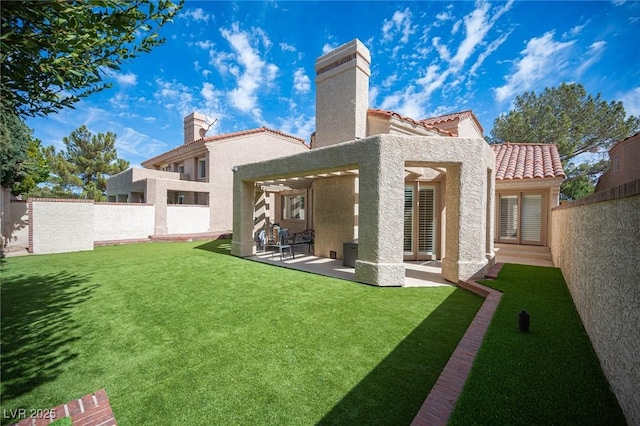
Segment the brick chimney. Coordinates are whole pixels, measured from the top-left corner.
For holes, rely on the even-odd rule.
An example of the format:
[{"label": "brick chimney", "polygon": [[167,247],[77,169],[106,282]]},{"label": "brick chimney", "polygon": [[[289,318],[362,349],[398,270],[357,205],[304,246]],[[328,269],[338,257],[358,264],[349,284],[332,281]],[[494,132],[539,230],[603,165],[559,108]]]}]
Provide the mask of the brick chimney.
[{"label": "brick chimney", "polygon": [[184,144],[187,144],[196,140],[203,138],[206,131],[206,117],[204,114],[193,112],[184,118]]},{"label": "brick chimney", "polygon": [[318,148],[366,137],[367,112],[369,105],[368,95],[371,57],[370,52],[357,38],[316,59],[315,65],[316,75],[316,136],[313,147]]}]

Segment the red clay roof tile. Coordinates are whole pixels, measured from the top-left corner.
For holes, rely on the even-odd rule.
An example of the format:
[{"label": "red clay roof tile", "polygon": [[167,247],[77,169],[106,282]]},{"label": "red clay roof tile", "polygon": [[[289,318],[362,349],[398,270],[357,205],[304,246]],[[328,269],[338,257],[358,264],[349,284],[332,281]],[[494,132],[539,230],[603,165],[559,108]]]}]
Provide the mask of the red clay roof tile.
[{"label": "red clay roof tile", "polygon": [[566,176],[564,172],[556,144],[519,144],[507,143],[491,145],[496,157],[496,180],[530,179],[564,177]]},{"label": "red clay roof tile", "polygon": [[444,136],[455,136],[452,132],[439,128],[431,124],[427,123],[423,120],[415,120],[409,117],[403,116],[396,112],[388,110],[378,109],[374,109],[370,108],[368,111],[368,115],[372,115],[387,118],[395,117],[403,121],[435,131]]}]

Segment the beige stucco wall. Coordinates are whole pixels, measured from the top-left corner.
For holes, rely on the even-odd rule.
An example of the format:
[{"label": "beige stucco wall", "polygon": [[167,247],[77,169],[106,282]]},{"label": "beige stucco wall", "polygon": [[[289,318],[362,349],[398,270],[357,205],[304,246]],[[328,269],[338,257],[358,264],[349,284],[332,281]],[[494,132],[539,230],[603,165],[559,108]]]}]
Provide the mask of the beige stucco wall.
[{"label": "beige stucco wall", "polygon": [[93,241],[106,241],[136,239],[143,239],[148,237],[153,234],[154,228],[154,217],[155,209],[153,205],[137,204],[121,204],[98,203],[94,204]]},{"label": "beige stucco wall", "polygon": [[209,231],[210,206],[181,205],[169,205],[167,208],[167,226],[169,234],[205,233]]},{"label": "beige stucco wall", "polygon": [[32,210],[32,252],[37,254],[56,253],[89,250],[93,250],[94,203],[68,200],[46,201],[35,201],[30,202]]},{"label": "beige stucco wall", "polygon": [[335,251],[338,259],[343,259],[343,243],[353,240],[356,236],[355,227],[357,223],[357,218],[355,214],[354,203],[357,203],[357,181],[355,177],[345,176],[320,179],[314,183],[314,191],[315,195],[314,206],[315,250],[315,255],[330,258],[330,251]]},{"label": "beige stucco wall", "polygon": [[552,211],[553,234],[551,248],[554,264],[561,268],[577,309],[610,384],[617,397],[630,425],[640,425],[640,287],[638,279],[640,272],[640,194],[630,197],[570,207],[559,207]]},{"label": "beige stucco wall", "polygon": [[302,143],[272,133],[264,132],[242,136],[232,139],[207,143],[210,158],[216,159],[209,166],[210,181],[209,186],[210,192],[211,216],[211,231],[231,231],[233,224],[233,168],[244,164],[271,159],[308,151],[308,147]]}]

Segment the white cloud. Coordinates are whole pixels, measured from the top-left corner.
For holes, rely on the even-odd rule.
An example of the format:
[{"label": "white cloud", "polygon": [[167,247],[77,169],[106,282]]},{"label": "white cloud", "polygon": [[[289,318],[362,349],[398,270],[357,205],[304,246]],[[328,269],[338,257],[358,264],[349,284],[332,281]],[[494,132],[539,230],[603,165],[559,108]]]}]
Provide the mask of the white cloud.
[{"label": "white cloud", "polygon": [[463,18],[466,37],[458,48],[456,54],[452,59],[452,64],[456,67],[461,67],[474,52],[477,46],[482,44],[488,33],[500,17],[512,7],[514,0],[510,0],[494,12],[493,16],[489,16],[490,7],[489,3],[483,2],[478,2],[475,10]]},{"label": "white cloud", "polygon": [[568,32],[563,33],[563,38],[569,38],[577,36],[587,25],[590,22],[588,21],[584,23],[585,24],[575,26],[571,28]]},{"label": "white cloud", "polygon": [[477,70],[482,64],[486,58],[490,55],[507,39],[511,32],[507,32],[497,39],[496,39],[489,44],[486,49],[479,54],[475,62],[469,70],[469,75],[475,75]]},{"label": "white cloud", "polygon": [[386,88],[388,88],[390,87],[399,80],[398,74],[395,73],[390,75],[382,82],[382,86]]},{"label": "white cloud", "polygon": [[214,48],[215,47],[215,43],[213,41],[209,40],[201,40],[193,43],[196,46],[204,50],[210,50]]},{"label": "white cloud", "polygon": [[185,19],[190,19],[197,22],[201,22],[208,23],[209,20],[212,19],[212,16],[208,14],[201,8],[197,8],[193,9],[189,9],[179,14],[179,17]]},{"label": "white cloud", "polygon": [[331,51],[338,47],[338,45],[334,43],[325,43],[322,49],[322,53],[323,55],[330,52]]},{"label": "white cloud", "polygon": [[149,158],[164,150],[167,144],[135,130],[129,127],[125,127],[117,130],[116,148],[119,153],[123,152],[127,154],[144,158]]},{"label": "white cloud", "polygon": [[553,64],[557,62],[561,53],[567,48],[573,45],[575,41],[563,42],[558,42],[553,40],[554,32],[550,31],[539,37],[530,39],[527,44],[526,48],[522,51],[522,57],[515,61],[516,72],[506,77],[507,81],[505,85],[494,89],[496,100],[503,101],[511,97],[517,93],[530,89],[534,84],[553,72],[557,71],[558,67]]},{"label": "white cloud", "polygon": [[308,93],[311,89],[311,81],[309,77],[305,73],[304,68],[298,68],[294,73],[294,88],[297,94],[301,94]]},{"label": "white cloud", "polygon": [[222,37],[227,40],[233,51],[232,54],[223,55],[224,57],[218,65],[226,65],[228,70],[236,79],[237,86],[228,93],[229,100],[233,106],[243,112],[250,113],[256,121],[262,121],[262,113],[258,104],[258,90],[273,84],[279,70],[276,65],[268,63],[261,58],[257,45],[261,43],[267,47],[271,44],[262,30],[254,29],[252,33],[241,31],[238,23],[234,23],[230,29],[224,28],[220,30]]},{"label": "white cloud", "polygon": [[452,15],[447,11],[442,11],[444,12],[441,12],[436,15],[436,19],[440,21],[445,21],[453,19]]},{"label": "white cloud", "polygon": [[617,96],[622,103],[628,116],[632,115],[640,118],[640,86],[625,93],[622,93]]},{"label": "white cloud", "polygon": [[154,93],[154,97],[158,100],[160,104],[165,106],[165,108],[175,110],[183,117],[196,110],[193,95],[188,87],[174,80],[169,82],[159,78],[155,80],[158,90]]},{"label": "white cloud", "polygon": [[303,114],[295,113],[294,114],[285,118],[281,119],[278,125],[278,129],[285,133],[304,139],[305,141],[309,141],[311,133],[315,130],[315,116],[307,116]]},{"label": "white cloud", "polygon": [[581,61],[580,65],[576,71],[576,76],[581,77],[585,71],[595,63],[599,61],[606,46],[606,41],[596,41],[590,45],[587,53],[587,57]]},{"label": "white cloud", "polygon": [[137,84],[137,75],[133,73],[129,72],[125,73],[120,73],[112,70],[105,67],[101,69],[107,77],[114,79],[119,85],[124,86],[133,86]]},{"label": "white cloud", "polygon": [[279,44],[281,50],[284,51],[296,52],[296,50],[295,46],[283,42]]},{"label": "white cloud", "polygon": [[397,9],[390,20],[385,19],[383,23],[382,32],[382,42],[391,42],[397,35],[401,35],[399,42],[403,44],[408,43],[410,36],[415,33],[416,29],[412,22],[412,15],[410,10],[407,6],[403,11]]},{"label": "white cloud", "polygon": [[438,52],[441,60],[448,62],[450,61],[451,57],[450,53],[447,46],[445,45],[440,44],[441,37],[434,37],[432,40],[432,44],[433,46]]}]

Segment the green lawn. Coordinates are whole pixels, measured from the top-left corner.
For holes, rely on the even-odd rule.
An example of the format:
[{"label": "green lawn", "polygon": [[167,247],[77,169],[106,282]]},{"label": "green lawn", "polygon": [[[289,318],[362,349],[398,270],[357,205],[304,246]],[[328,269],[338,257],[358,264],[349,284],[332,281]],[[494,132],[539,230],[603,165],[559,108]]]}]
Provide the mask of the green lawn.
[{"label": "green lawn", "polygon": [[228,255],[229,240],[209,243],[147,244],[99,248],[90,252],[2,259],[1,306],[2,410],[48,408],[105,387],[119,425],[158,424],[409,424],[483,300],[456,288],[376,288],[251,262]]},{"label": "green lawn", "polygon": [[[559,269],[507,264],[502,269],[497,280],[481,282],[504,293],[460,398],[450,421],[452,425],[624,425],[625,420],[617,402],[607,383]],[[518,328],[518,312],[526,309],[530,315],[530,333],[521,333]]]}]

